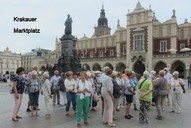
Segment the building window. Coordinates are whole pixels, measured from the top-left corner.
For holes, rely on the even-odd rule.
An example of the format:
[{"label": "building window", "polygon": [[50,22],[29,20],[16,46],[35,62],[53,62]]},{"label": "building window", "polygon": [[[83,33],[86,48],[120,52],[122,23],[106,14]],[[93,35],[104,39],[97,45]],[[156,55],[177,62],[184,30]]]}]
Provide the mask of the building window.
[{"label": "building window", "polygon": [[94,57],[94,53],[92,52],[90,52],[90,58],[93,58]]},{"label": "building window", "polygon": [[114,50],[110,50],[110,56],[114,56]]},{"label": "building window", "polygon": [[134,50],[144,50],[144,38],[143,34],[138,34],[140,35],[134,35]]},{"label": "building window", "polygon": [[127,51],[126,44],[125,45],[124,43],[123,48],[122,54],[125,55],[126,55],[126,51],[127,53],[126,49]]},{"label": "building window", "polygon": [[103,51],[100,51],[100,57],[103,57]]},{"label": "building window", "polygon": [[84,52],[81,53],[81,58],[84,58]]},{"label": "building window", "polygon": [[185,48],[185,43],[181,43],[180,46],[180,50],[184,48]]},{"label": "building window", "polygon": [[167,50],[167,41],[165,40],[161,41],[160,42],[160,52],[166,52]]}]

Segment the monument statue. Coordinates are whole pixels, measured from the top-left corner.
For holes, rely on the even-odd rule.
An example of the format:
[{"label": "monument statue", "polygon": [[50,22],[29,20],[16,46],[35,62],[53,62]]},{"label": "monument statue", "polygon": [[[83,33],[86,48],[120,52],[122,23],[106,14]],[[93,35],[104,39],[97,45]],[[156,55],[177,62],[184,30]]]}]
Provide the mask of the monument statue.
[{"label": "monument statue", "polygon": [[65,22],[65,35],[71,35],[72,31],[72,21],[73,23],[72,19],[68,13],[68,17]]},{"label": "monument statue", "polygon": [[58,62],[59,63],[55,64],[56,69],[60,71],[58,72],[62,72],[73,71],[75,73],[80,72],[81,70],[81,66],[79,57],[77,55],[77,49],[76,51],[75,46],[77,39],[78,38],[75,38],[72,34],[72,21],[73,23],[72,19],[68,13],[68,16],[65,22],[65,31],[64,35],[60,38],[61,44],[61,53],[62,51],[60,58],[59,56]]}]

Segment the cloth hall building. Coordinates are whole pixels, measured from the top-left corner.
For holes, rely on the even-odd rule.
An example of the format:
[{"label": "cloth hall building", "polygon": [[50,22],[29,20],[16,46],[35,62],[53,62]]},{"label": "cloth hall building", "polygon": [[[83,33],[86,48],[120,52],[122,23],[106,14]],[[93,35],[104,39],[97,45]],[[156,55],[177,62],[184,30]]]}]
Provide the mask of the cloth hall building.
[{"label": "cloth hall building", "polygon": [[101,70],[104,66],[108,66],[115,70],[122,71],[127,67],[132,70],[140,74],[145,70],[153,70],[158,71],[166,67],[170,68],[172,72],[176,70],[180,72],[181,77],[185,77],[191,73],[191,54],[190,50],[191,46],[190,42],[191,34],[191,24],[185,19],[184,23],[178,25],[176,18],[176,12],[174,9],[172,12],[172,16],[167,20],[163,23],[157,20],[154,12],[150,9],[145,9],[139,1],[135,8],[132,12],[128,12],[127,17],[127,27],[121,27],[119,21],[118,22],[116,31],[112,34],[110,33],[110,29],[108,26],[108,21],[105,14],[105,11],[102,7],[101,11],[100,16],[98,20],[98,24],[92,37],[87,37],[85,36],[77,41],[76,46],[78,54],[81,58],[82,68],[93,70]]}]

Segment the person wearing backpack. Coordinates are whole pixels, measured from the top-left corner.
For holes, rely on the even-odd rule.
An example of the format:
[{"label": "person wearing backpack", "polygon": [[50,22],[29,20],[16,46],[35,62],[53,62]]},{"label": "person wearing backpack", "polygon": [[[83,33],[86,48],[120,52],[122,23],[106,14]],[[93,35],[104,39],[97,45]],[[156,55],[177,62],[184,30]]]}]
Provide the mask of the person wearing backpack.
[{"label": "person wearing backpack", "polygon": [[61,73],[61,78],[60,78],[58,83],[59,89],[60,100],[60,104],[62,107],[66,105],[67,104],[66,93],[66,88],[64,83],[65,79],[66,78],[64,73]]},{"label": "person wearing backpack", "polygon": [[118,84],[116,80],[117,76],[118,76],[118,72],[117,71],[113,71],[112,76],[113,90],[114,101],[113,102],[114,106],[113,104],[113,119],[116,120],[117,120],[117,118],[115,114],[115,112],[116,112],[119,101],[120,95],[121,97],[122,90]]}]

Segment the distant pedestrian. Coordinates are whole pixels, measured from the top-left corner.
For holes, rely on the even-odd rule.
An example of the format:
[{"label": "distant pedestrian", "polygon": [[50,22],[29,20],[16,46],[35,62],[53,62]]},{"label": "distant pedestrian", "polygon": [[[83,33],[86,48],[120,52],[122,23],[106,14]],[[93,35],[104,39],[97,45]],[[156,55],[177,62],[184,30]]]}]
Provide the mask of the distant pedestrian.
[{"label": "distant pedestrian", "polygon": [[14,77],[13,81],[13,85],[12,90],[15,104],[14,105],[13,113],[12,117],[12,121],[19,121],[17,120],[22,118],[22,117],[18,115],[18,111],[19,112],[22,100],[22,95],[24,91],[25,85],[25,79],[22,77],[24,72],[24,68],[20,67],[18,68],[17,68],[15,77]]},{"label": "distant pedestrian", "polygon": [[49,76],[48,72],[44,72],[43,75],[43,80],[44,82],[41,89],[41,93],[44,97],[45,106],[46,112],[45,118],[49,118],[47,119],[51,118],[51,113],[50,110],[51,112],[50,102],[50,98],[52,98],[51,91],[50,86],[51,88],[51,84],[48,78],[49,78]]},{"label": "distant pedestrian", "polygon": [[188,82],[188,88],[191,88],[191,76],[190,74],[187,78]]}]

